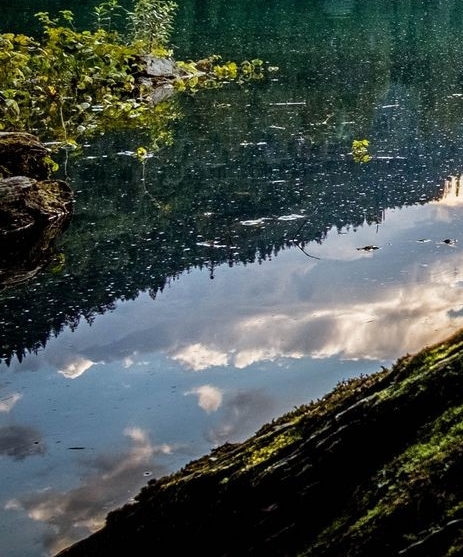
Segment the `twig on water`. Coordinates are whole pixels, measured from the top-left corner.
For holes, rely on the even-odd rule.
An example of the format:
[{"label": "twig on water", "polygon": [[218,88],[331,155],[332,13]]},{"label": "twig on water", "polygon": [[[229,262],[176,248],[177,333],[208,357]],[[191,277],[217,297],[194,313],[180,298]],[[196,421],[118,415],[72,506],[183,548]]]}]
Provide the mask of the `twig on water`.
[{"label": "twig on water", "polygon": [[298,248],[308,257],[320,260],[321,258],[310,254],[306,252],[304,248],[300,244],[300,243],[297,239],[298,234],[299,234],[303,227],[307,224],[309,220],[305,219],[299,227],[295,235],[294,236],[295,239],[293,241]]}]

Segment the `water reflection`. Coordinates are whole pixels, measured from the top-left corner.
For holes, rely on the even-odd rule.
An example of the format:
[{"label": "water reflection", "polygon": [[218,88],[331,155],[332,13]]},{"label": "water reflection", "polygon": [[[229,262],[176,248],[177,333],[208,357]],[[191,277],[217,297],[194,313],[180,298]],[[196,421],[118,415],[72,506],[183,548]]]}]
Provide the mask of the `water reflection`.
[{"label": "water reflection", "polygon": [[[9,291],[0,299],[3,309],[2,354],[7,362],[16,354],[21,358],[45,345],[51,333],[58,333],[64,325],[76,326],[82,316],[91,321],[97,313],[110,310],[118,299],[132,299],[142,290],[151,292],[153,298],[173,279],[192,268],[209,268],[211,277],[219,264],[238,265],[264,260],[295,244],[302,248],[310,241],[323,242],[331,229],[355,229],[365,224],[381,223],[386,208],[439,199],[444,186],[439,183],[432,157],[423,158],[414,155],[410,158],[386,157],[384,148],[365,168],[357,165],[344,153],[318,154],[317,162],[311,162],[314,155],[303,146],[289,160],[277,151],[287,144],[278,143],[270,150],[268,141],[264,146],[248,146],[233,158],[226,150],[220,155],[223,162],[219,172],[194,152],[193,166],[182,166],[183,177],[167,163],[155,159],[146,174],[157,171],[156,181],[145,184],[163,204],[163,209],[157,208],[139,186],[135,177],[117,187],[120,198],[114,196],[114,176],[110,174],[100,176],[98,192],[85,184],[84,175],[99,164],[99,157],[82,160],[74,171],[85,189],[79,192],[77,213],[61,246],[63,261],[56,273],[52,270],[13,292]],[[123,166],[128,175],[136,175],[137,163],[130,161]],[[34,328],[30,327],[30,311],[34,310]],[[165,194],[173,189],[170,180],[176,183],[175,194]],[[116,204],[117,212],[112,215],[107,210]],[[119,165],[122,157],[117,154],[112,159]],[[266,160],[257,164],[262,155]]]},{"label": "water reflection", "polygon": [[[215,366],[230,366],[243,369],[257,362],[274,361],[279,358],[326,357],[334,356],[353,359],[393,360],[398,354],[414,351],[428,342],[431,333],[422,326],[431,315],[436,328],[447,330],[453,326],[447,310],[458,306],[460,293],[459,251],[457,243],[443,233],[442,227],[453,222],[452,209],[455,205],[454,186],[459,179],[446,181],[446,197],[419,208],[408,208],[406,220],[403,211],[388,212],[386,220],[377,228],[358,229],[354,234],[332,229],[321,244],[310,244],[306,247],[314,257],[307,260],[294,250],[279,254],[272,265],[263,264],[258,268],[236,268],[232,280],[219,266],[213,285],[208,285],[200,300],[184,283],[193,280],[187,275],[180,277],[180,284],[173,286],[154,302],[145,294],[113,313],[103,325],[101,320],[72,334],[73,342],[79,337],[79,354],[70,353],[59,343],[44,352],[50,364],[68,378],[76,378],[98,363],[120,360],[129,368],[135,355],[139,358],[147,352],[160,351],[189,369],[199,371]],[[174,312],[168,302],[173,292],[182,293],[182,305]],[[364,245],[371,245],[372,238],[379,249],[375,253],[358,249]],[[428,230],[429,237],[421,237]],[[439,222],[439,235],[435,228]]]},{"label": "water reflection", "polygon": [[127,428],[124,433],[133,445],[127,453],[116,452],[98,455],[95,459],[85,458],[81,466],[82,474],[79,486],[66,492],[51,487],[47,489],[29,493],[20,498],[10,499],[5,506],[6,510],[24,513],[35,522],[48,524],[53,534],[45,537],[45,546],[50,552],[55,553],[78,538],[83,537],[103,525],[104,519],[102,512],[109,512],[114,504],[127,499],[128,488],[133,488],[134,478],[148,477],[153,474],[159,476],[166,472],[164,466],[155,464],[157,455],[171,452],[169,445],[153,445],[146,431],[136,428]]},{"label": "water reflection", "polygon": [[[205,270],[190,271],[152,300],[147,293],[116,305],[113,311],[97,317],[92,324],[82,323],[73,331],[64,330],[58,339],[52,339],[39,354],[14,363],[4,375],[4,414],[9,416],[10,426],[1,435],[3,455],[30,463],[31,470],[37,467],[37,459],[44,459],[23,489],[6,489],[3,503],[8,513],[24,513],[34,521],[54,527],[47,543],[54,551],[100,525],[106,511],[123,502],[151,477],[159,477],[222,442],[239,440],[251,434],[264,421],[324,392],[342,378],[376,370],[407,352],[412,352],[463,325],[461,294],[463,279],[459,244],[446,244],[445,238],[460,238],[458,222],[462,208],[454,203],[453,193],[459,178],[447,181],[449,195],[436,203],[387,211],[380,227],[364,226],[355,231],[331,230],[324,241],[306,246],[319,259],[307,258],[295,247],[279,253],[276,257],[257,266],[217,267],[214,282]],[[23,476],[20,470],[11,470],[11,459],[0,464],[9,479]],[[374,242],[380,249],[363,253],[356,248]],[[14,391],[20,377],[30,385],[30,390]],[[55,467],[59,464],[70,478],[55,478]],[[52,380],[55,392],[46,394]],[[97,416],[99,427],[95,432],[94,421]]]},{"label": "water reflection", "polygon": [[463,176],[452,176],[445,180],[444,184],[444,188],[443,192],[442,199],[436,203],[441,207],[447,207],[453,205],[461,205],[463,202]]},{"label": "water reflection", "polygon": [[[46,451],[38,439],[40,439],[40,435],[38,431],[33,428],[17,426],[0,427],[0,454],[10,457],[14,460],[22,460],[29,456],[42,454]],[[18,393],[14,393],[2,407],[0,412],[9,412],[13,406],[22,396]]]},{"label": "water reflection", "polygon": [[[175,142],[148,160],[143,184],[139,164],[126,154],[149,140],[143,132],[102,137],[85,147],[83,157],[66,161],[76,195],[74,218],[58,246],[62,264],[42,269],[30,280],[0,293],[1,397],[0,453],[2,550],[9,557],[52,553],[102,524],[106,512],[130,499],[149,478],[166,474],[223,442],[244,439],[265,422],[305,401],[322,396],[340,380],[372,371],[445,336],[463,325],[461,235],[461,165],[463,146],[461,131],[461,3],[323,1],[282,3],[216,2],[182,2],[176,50],[195,57],[221,51],[225,57],[259,56],[278,69],[257,85],[232,86],[175,100],[182,115],[170,131]],[[355,164],[351,154],[353,139],[370,139],[371,163]]]},{"label": "water reflection", "polygon": [[323,5],[323,9],[326,15],[336,18],[342,18],[351,16],[355,5],[354,0],[325,0]]},{"label": "water reflection", "polygon": [[[50,268],[25,286],[1,297],[0,357],[7,361],[38,350],[65,326],[75,327],[81,318],[91,320],[101,312],[110,311],[118,299],[133,299],[141,291],[150,291],[154,298],[168,283],[189,269],[208,267],[213,277],[215,268],[224,263],[231,265],[266,260],[296,242],[302,248],[310,241],[323,241],[332,227],[343,229],[381,222],[386,209],[439,199],[446,174],[458,172],[463,149],[458,124],[463,106],[458,95],[460,79],[451,60],[461,53],[446,10],[431,15],[444,24],[437,30],[434,19],[412,17],[402,6],[388,7],[382,14],[380,2],[370,2],[354,31],[346,21],[333,26],[326,21],[326,9],[350,11],[350,2],[319,2],[287,11],[282,22],[280,5],[269,3],[263,15],[254,5],[246,7],[254,17],[244,17],[241,3],[223,5],[218,1],[202,7],[195,2],[185,4],[180,11],[177,50],[189,51],[191,33],[201,32],[216,42],[211,51],[234,45],[236,25],[246,34],[246,46],[256,55],[265,47],[265,57],[281,69],[260,84],[199,93],[180,102],[184,118],[175,126],[174,145],[149,161],[145,184],[141,183],[139,165],[125,155],[147,141],[144,133],[102,138],[86,148],[86,156],[67,164],[77,194],[77,212],[59,254],[64,257],[53,276]],[[367,166],[355,165],[350,154],[353,138],[369,138],[373,159]],[[404,59],[429,60],[422,72],[405,73]],[[303,228],[285,219],[295,214],[307,219]],[[417,32],[430,40],[414,41]],[[195,44],[208,47],[203,35]],[[288,35],[289,28],[301,31]],[[444,71],[447,78],[436,80]],[[436,70],[428,77],[429,66]]]}]

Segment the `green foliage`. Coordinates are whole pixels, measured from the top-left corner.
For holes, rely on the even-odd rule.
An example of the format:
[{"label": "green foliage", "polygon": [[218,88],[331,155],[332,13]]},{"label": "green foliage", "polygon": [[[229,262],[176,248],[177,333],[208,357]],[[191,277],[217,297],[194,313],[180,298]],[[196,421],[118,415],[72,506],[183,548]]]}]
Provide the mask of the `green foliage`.
[{"label": "green foliage", "polygon": [[100,27],[92,32],[88,31],[78,32],[72,28],[72,13],[62,10],[60,19],[51,19],[46,12],[36,14],[44,27],[44,36],[40,42],[24,35],[4,34],[0,36],[0,130],[39,130],[50,134],[54,140],[72,144],[82,135],[88,135],[97,129],[102,132],[111,121],[111,128],[127,126],[135,119],[149,120],[148,109],[136,97],[134,72],[141,69],[139,58],[140,46],[136,43],[125,45],[117,33]]},{"label": "green foliage", "polygon": [[224,83],[231,81],[241,84],[247,81],[261,79],[263,76],[263,61],[259,59],[255,59],[251,61],[245,60],[238,65],[235,61],[228,61],[225,63],[221,63],[222,58],[218,55],[213,55],[209,57],[198,61],[180,62],[178,64],[187,74],[186,78],[179,79],[175,80],[174,84],[178,90],[183,91],[187,90],[192,93],[196,92],[200,88],[209,88],[220,87]]},{"label": "green foliage", "polygon": [[369,142],[366,138],[362,140],[353,140],[352,147],[352,151],[353,157],[355,162],[364,163],[369,162],[372,157],[368,152]]},{"label": "green foliage", "polygon": [[94,14],[96,22],[96,29],[104,29],[108,31],[111,31],[114,18],[120,16],[120,8],[118,0],[106,0],[94,8]]},{"label": "green foliage", "polygon": [[[58,17],[52,19],[46,11],[35,14],[44,28],[42,39],[8,33],[0,35],[0,130],[19,130],[39,133],[44,140],[50,140],[72,149],[78,147],[81,138],[114,129],[141,128],[150,130],[153,149],[170,142],[169,122],[179,116],[172,102],[165,102],[155,105],[152,101],[153,83],[147,85],[136,77],[145,70],[143,59],[144,55],[167,56],[171,54],[166,45],[173,25],[173,18],[177,5],[169,0],[136,0],[133,12],[123,12],[129,15],[130,41],[119,34],[114,25],[115,18],[121,14],[122,9],[117,0],[106,0],[94,9],[95,30],[77,31],[74,26],[74,16],[70,10],[61,10]],[[230,80],[243,81],[260,77],[261,60],[245,61],[240,66],[234,62],[220,63],[220,57],[213,56],[200,62],[177,63],[185,74],[173,82],[177,90],[193,92],[199,87],[217,86]]]},{"label": "green foliage", "polygon": [[142,42],[146,47],[149,52],[158,47],[166,47],[171,33],[173,29],[173,21],[177,8],[177,4],[170,0],[138,0],[135,4],[133,12],[129,12],[130,20],[130,28],[133,40]]}]

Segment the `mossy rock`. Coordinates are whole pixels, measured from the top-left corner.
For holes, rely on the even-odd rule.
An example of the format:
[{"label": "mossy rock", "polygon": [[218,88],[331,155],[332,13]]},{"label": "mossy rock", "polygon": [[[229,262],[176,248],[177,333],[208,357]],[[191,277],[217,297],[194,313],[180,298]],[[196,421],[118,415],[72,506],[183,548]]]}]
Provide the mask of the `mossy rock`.
[{"label": "mossy rock", "polygon": [[0,236],[25,231],[32,227],[39,227],[52,220],[61,218],[71,211],[73,194],[68,184],[61,180],[50,180],[53,163],[49,150],[34,136],[28,133],[18,132],[0,132]]},{"label": "mossy rock", "polygon": [[0,132],[0,174],[2,177],[21,176],[25,176],[34,178],[38,180],[43,180],[49,178],[53,162],[50,157],[50,153],[46,146],[41,143],[36,136],[23,132]]},{"label": "mossy rock", "polygon": [[265,426],[246,442],[233,445],[227,444],[191,463],[177,473],[150,482],[136,498],[135,502],[109,514],[104,528],[59,553],[59,557],[109,557],[117,553],[142,557],[167,551],[172,555],[200,554],[204,557],[242,557],[246,555],[272,557],[449,557],[463,554],[463,330],[445,341],[415,354],[403,357],[390,369],[341,383],[322,399],[300,407]]}]

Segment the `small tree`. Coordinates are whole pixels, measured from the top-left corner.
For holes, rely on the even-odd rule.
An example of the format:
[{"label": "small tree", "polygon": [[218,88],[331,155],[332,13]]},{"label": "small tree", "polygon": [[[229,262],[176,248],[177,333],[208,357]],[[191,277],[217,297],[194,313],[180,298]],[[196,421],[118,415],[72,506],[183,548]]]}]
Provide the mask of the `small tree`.
[{"label": "small tree", "polygon": [[173,29],[173,23],[177,8],[177,4],[173,1],[169,0],[136,0],[133,12],[128,12],[130,17],[130,30],[134,41],[140,40],[146,46],[148,51],[150,52],[158,47],[166,47],[171,33]]}]

